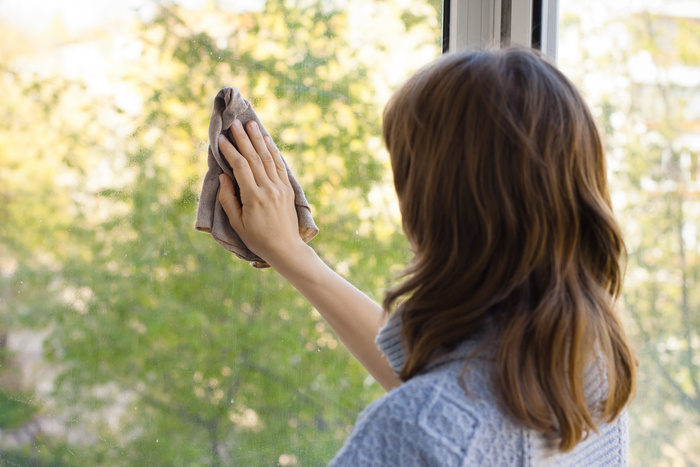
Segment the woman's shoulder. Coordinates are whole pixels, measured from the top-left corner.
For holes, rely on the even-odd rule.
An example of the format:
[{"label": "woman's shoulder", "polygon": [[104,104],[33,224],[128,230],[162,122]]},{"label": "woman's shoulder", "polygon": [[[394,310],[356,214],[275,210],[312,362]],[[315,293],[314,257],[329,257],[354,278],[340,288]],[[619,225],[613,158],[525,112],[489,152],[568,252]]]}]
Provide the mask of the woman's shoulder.
[{"label": "woman's shoulder", "polygon": [[[551,441],[538,432],[528,429],[508,415],[498,401],[494,383],[495,354],[487,349],[465,360],[465,355],[471,355],[471,344],[466,344],[432,365],[430,370],[404,383],[367,407],[359,417],[352,432],[330,465],[335,466],[364,466],[397,465],[408,466],[527,465],[544,465],[557,466],[578,465],[609,466],[627,465],[627,426],[625,413],[612,422],[599,425],[599,432],[591,434],[570,452],[561,453]],[[587,387],[593,400],[597,399],[604,388],[604,382],[595,365],[586,372]]]},{"label": "woman's shoulder", "polygon": [[459,382],[461,367],[452,363],[447,363],[439,368],[414,378],[394,389],[372,404],[360,415],[350,436],[331,464],[335,466],[356,465],[468,465],[485,461],[499,461],[504,465],[519,464],[522,456],[520,431],[506,418],[502,416],[491,398],[482,397],[489,392],[479,387],[478,381],[486,372],[475,372],[467,388],[471,389],[467,394]]}]

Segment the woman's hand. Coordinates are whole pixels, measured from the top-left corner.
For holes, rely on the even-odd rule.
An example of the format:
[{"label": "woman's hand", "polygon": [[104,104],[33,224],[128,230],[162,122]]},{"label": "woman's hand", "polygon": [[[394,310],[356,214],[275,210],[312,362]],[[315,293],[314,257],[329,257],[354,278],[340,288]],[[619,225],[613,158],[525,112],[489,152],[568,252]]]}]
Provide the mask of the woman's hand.
[{"label": "woman's hand", "polygon": [[260,256],[305,296],[322,315],[349,349],[387,391],[401,383],[373,341],[387,318],[381,307],[329,268],[300,237],[293,192],[284,163],[279,152],[270,138],[263,138],[254,122],[247,123],[247,134],[237,119],[230,128],[240,152],[222,135],[219,139],[219,149],[231,166],[240,188],[240,200],[235,196],[232,182],[227,175],[220,175],[221,186],[219,198],[232,226],[251,251]]},{"label": "woman's hand", "polygon": [[285,255],[290,255],[297,247],[305,245],[299,234],[294,195],[281,154],[269,136],[263,138],[256,123],[250,120],[247,125],[247,134],[240,121],[236,119],[230,129],[239,150],[234,147],[224,135],[219,136],[219,149],[232,168],[240,189],[240,200],[235,196],[233,184],[227,175],[221,173],[219,198],[231,225],[249,249],[269,263]]}]

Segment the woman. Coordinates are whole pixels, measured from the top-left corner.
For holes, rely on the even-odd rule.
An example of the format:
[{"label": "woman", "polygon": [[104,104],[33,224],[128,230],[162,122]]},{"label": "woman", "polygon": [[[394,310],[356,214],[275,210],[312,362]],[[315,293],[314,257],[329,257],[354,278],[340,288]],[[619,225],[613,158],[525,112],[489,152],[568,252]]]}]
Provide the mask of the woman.
[{"label": "woman", "polygon": [[241,187],[240,199],[235,197],[231,180],[222,174],[220,198],[231,224],[251,250],[263,258],[310,300],[367,370],[389,393],[365,409],[332,465],[619,465],[627,463],[627,432],[625,408],[634,394],[636,362],[613,306],[622,286],[624,244],[610,205],[603,148],[591,114],[574,86],[553,66],[532,50],[510,49],[501,51],[446,55],[418,72],[392,97],[384,112],[383,131],[391,162],[405,232],[415,254],[402,282],[387,292],[382,308],[329,269],[299,237],[292,191],[277,148],[253,126],[231,128],[240,153],[223,137],[218,141]]}]

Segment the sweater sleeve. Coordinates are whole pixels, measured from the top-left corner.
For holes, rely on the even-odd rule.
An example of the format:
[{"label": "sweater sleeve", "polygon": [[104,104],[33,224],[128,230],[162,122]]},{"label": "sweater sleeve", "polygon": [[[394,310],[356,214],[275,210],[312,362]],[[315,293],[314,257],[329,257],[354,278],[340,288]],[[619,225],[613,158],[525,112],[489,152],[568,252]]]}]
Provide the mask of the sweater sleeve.
[{"label": "sweater sleeve", "polygon": [[401,330],[402,326],[401,315],[401,307],[391,314],[385,326],[381,328],[375,339],[375,342],[382,353],[387,359],[392,369],[397,376],[404,365],[406,357],[406,351],[401,338]]}]

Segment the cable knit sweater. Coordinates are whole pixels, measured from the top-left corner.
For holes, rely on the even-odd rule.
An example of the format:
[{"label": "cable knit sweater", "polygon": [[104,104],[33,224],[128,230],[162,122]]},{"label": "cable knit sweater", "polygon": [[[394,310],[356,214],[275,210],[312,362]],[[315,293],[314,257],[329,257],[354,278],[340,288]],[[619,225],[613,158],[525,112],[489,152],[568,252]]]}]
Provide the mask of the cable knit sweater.
[{"label": "cable knit sweater", "polygon": [[[627,416],[625,411],[611,423],[599,425],[599,434],[592,433],[567,454],[559,452],[554,441],[533,430],[524,427],[503,411],[496,400],[492,379],[495,362],[496,348],[487,348],[472,359],[464,378],[468,394],[460,384],[460,378],[465,360],[478,343],[467,341],[447,355],[431,363],[422,374],[409,380],[370,405],[362,412],[344,445],[329,465],[334,467],[395,466],[610,466],[627,465]],[[395,312],[376,338],[377,343],[396,373],[402,366],[406,356],[400,340],[401,325],[400,312]],[[592,405],[604,397],[605,377],[599,366],[591,365],[586,372],[586,398]]]}]

